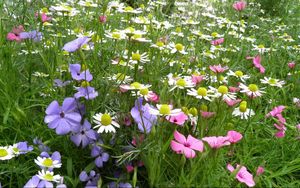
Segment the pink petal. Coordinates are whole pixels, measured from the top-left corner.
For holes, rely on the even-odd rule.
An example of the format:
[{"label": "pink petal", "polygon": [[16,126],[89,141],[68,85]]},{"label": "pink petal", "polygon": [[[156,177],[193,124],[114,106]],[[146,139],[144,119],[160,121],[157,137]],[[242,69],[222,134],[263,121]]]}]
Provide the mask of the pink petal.
[{"label": "pink petal", "polygon": [[183,152],[186,158],[194,158],[196,156],[195,151],[187,147],[184,147],[184,148]]},{"label": "pink petal", "polygon": [[227,135],[229,142],[233,143],[237,143],[239,141],[243,138],[242,134],[238,133],[240,132],[234,131],[228,131]]},{"label": "pink petal", "polygon": [[182,153],[184,148],[184,145],[177,142],[173,140],[171,142],[171,149],[177,153]]},{"label": "pink petal", "polygon": [[204,146],[202,141],[197,139],[190,135],[187,137],[187,143],[191,145],[190,146],[189,148],[202,152],[203,152]]},{"label": "pink petal", "polygon": [[227,169],[231,172],[232,172],[236,169],[230,164],[227,164]]},{"label": "pink petal", "polygon": [[177,131],[175,129],[174,134],[174,136],[175,140],[182,144],[186,143],[186,139],[184,135],[183,135]]}]

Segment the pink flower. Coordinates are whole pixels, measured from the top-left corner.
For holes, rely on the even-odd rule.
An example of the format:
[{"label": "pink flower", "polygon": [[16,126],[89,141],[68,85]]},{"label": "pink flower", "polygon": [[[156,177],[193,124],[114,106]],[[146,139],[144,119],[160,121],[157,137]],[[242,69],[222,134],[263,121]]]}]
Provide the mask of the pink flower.
[{"label": "pink flower", "polygon": [[294,62],[290,62],[289,64],[288,62],[288,66],[290,69],[294,69],[296,65],[296,63]]},{"label": "pink flower", "polygon": [[272,109],[272,111],[267,114],[266,117],[273,116],[271,117],[275,117],[277,114],[281,114],[285,108],[285,106],[281,105],[279,106],[278,106]]},{"label": "pink flower", "polygon": [[233,8],[238,11],[243,11],[241,10],[245,9],[246,5],[246,2],[242,1],[238,1],[240,2],[236,2],[233,4]]},{"label": "pink flower", "polygon": [[202,75],[192,75],[192,82],[196,84],[200,83],[204,78]]},{"label": "pink flower", "polygon": [[22,25],[17,26],[19,27],[14,27],[12,30],[12,32],[8,33],[6,39],[7,37],[7,40],[13,41],[17,41],[17,42],[21,41],[21,39],[19,35],[20,33],[24,32],[24,29]]},{"label": "pink flower", "polygon": [[237,100],[233,99],[226,99],[225,101],[227,105],[231,107],[239,103],[240,101],[241,103],[241,99],[235,99]]},{"label": "pink flower", "polygon": [[265,73],[265,69],[261,64],[261,58],[258,54],[257,56],[253,58],[253,64],[258,70],[259,68],[260,73],[263,73],[261,74]]},{"label": "pink flower", "polygon": [[228,141],[232,144],[236,143],[242,139],[243,138],[242,134],[236,131],[232,130],[233,131],[228,131],[227,133]]},{"label": "pink flower", "polygon": [[224,146],[230,145],[230,142],[228,137],[218,136],[219,137],[214,136],[210,137],[205,137],[201,139],[206,142],[210,145],[211,148],[216,149],[217,149]]},{"label": "pink flower", "polygon": [[209,118],[215,115],[215,112],[214,112],[200,111],[200,113],[201,117],[205,118]]},{"label": "pink flower", "polygon": [[149,92],[148,96],[148,100],[152,102],[158,103],[159,101],[159,96],[154,92]]},{"label": "pink flower", "polygon": [[107,17],[105,15],[101,15],[100,17],[99,15],[99,19],[100,23],[105,23],[107,21]]},{"label": "pink flower", "polygon": [[285,130],[279,130],[276,134],[275,132],[275,136],[278,138],[283,138],[285,135]]},{"label": "pink flower", "polygon": [[47,16],[45,13],[42,13],[41,16],[41,20],[43,23],[46,22],[51,21],[52,18]]},{"label": "pink flower", "polygon": [[211,44],[215,46],[222,44],[224,42],[224,38],[219,38],[221,39],[218,39],[211,41]]},{"label": "pink flower", "polygon": [[235,87],[229,86],[229,91],[235,93],[241,90],[240,89],[239,87]]},{"label": "pink flower", "polygon": [[209,66],[210,70],[216,73],[221,73],[228,69],[228,67],[222,67],[220,64],[218,65]]},{"label": "pink flower", "polygon": [[132,165],[126,165],[126,169],[128,173],[129,173],[133,172],[134,168]]},{"label": "pink flower", "polygon": [[203,152],[204,146],[202,141],[197,139],[190,135],[188,135],[187,140],[184,135],[183,135],[177,131],[174,132],[174,138],[176,139],[171,141],[171,146],[172,150],[179,154],[184,154],[186,158],[194,158],[196,155],[194,150],[196,150],[202,152]]},{"label": "pink flower", "polygon": [[256,175],[257,176],[262,175],[264,172],[264,167],[260,166],[257,168]]},{"label": "pink flower", "polygon": [[297,125],[296,126],[297,130],[300,131],[300,124],[299,124]]},{"label": "pink flower", "polygon": [[168,118],[167,116],[167,120],[172,123],[174,123],[178,125],[182,125],[184,124],[187,119],[188,121],[188,117],[185,113],[181,112],[177,115],[175,116],[171,116]]},{"label": "pink flower", "polygon": [[237,165],[235,169],[231,164],[227,164],[227,169],[232,173],[236,173],[233,171],[238,170],[238,173],[237,171],[235,178],[236,176],[236,178],[239,182],[244,183],[249,187],[251,187],[255,186],[255,181],[254,183],[253,175],[246,170],[248,169],[244,166]]}]

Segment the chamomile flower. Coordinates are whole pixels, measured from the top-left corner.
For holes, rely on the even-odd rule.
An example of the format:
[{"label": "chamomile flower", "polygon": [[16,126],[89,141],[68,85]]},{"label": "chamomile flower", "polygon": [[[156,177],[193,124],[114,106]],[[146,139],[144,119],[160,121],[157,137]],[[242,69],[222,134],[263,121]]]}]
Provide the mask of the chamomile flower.
[{"label": "chamomile flower", "polygon": [[38,175],[39,179],[48,181],[53,182],[57,182],[57,183],[61,181],[62,177],[59,175],[54,175],[54,172],[48,171],[47,171],[43,169],[44,170],[39,171],[37,177]]},{"label": "chamomile flower", "polygon": [[156,43],[151,45],[150,47],[156,48],[160,50],[162,50],[166,49],[166,45],[161,41],[157,41]]},{"label": "chamomile flower", "polygon": [[232,76],[237,78],[241,80],[243,82],[244,82],[251,77],[247,75],[246,75],[241,71],[240,70],[233,72],[232,70],[228,70],[230,71],[226,74],[229,76]]},{"label": "chamomile flower", "polygon": [[126,75],[122,73],[117,73],[110,77],[108,77],[108,80],[114,81],[118,84],[124,83],[128,83],[132,81],[132,78],[131,77]]},{"label": "chamomile flower", "polygon": [[175,43],[177,44],[173,43],[170,43],[168,46],[170,50],[171,48],[171,53],[175,53],[177,52],[181,54],[185,54],[184,55],[188,53],[185,51],[185,46],[184,46],[180,43]]},{"label": "chamomile flower", "polygon": [[167,116],[174,116],[178,115],[181,111],[181,109],[173,109],[173,105],[163,104],[158,104],[156,105],[157,109],[153,108],[149,108],[149,113],[154,115]]},{"label": "chamomile flower", "polygon": [[0,146],[0,160],[8,160],[14,157],[14,156],[13,152],[11,148],[7,146]]},{"label": "chamomile flower", "polygon": [[108,113],[103,113],[105,114],[99,113],[95,114],[93,117],[94,120],[92,121],[97,124],[96,125],[95,127],[94,125],[94,129],[99,128],[97,132],[100,133],[106,132],[105,133],[111,132],[115,133],[116,131],[115,127],[120,128],[120,126],[115,120],[114,122],[115,117],[113,117]]},{"label": "chamomile flower", "polygon": [[113,30],[115,31],[106,31],[105,34],[106,37],[117,40],[121,40],[126,39],[126,35],[125,33],[118,30]]},{"label": "chamomile flower", "polygon": [[281,88],[285,83],[285,81],[280,81],[279,79],[275,79],[270,77],[264,77],[264,79],[260,79],[261,83],[265,84],[269,84],[271,86],[275,86]]},{"label": "chamomile flower", "polygon": [[[141,54],[140,55],[139,51],[135,51],[137,52],[132,52],[129,62],[132,64],[138,64],[139,62],[144,63],[146,63],[150,61],[148,58],[148,56],[146,52],[145,52]],[[125,59],[128,57],[124,57]]]},{"label": "chamomile flower", "polygon": [[50,157],[42,157],[38,156],[37,159],[34,160],[35,163],[39,166],[43,168],[59,168],[63,165],[62,164],[59,160],[54,160]]},{"label": "chamomile flower", "polygon": [[151,100],[151,98],[152,100],[154,96],[158,96],[152,91],[151,91],[147,88],[143,88],[141,89],[136,92],[132,91],[132,96],[138,96],[142,97],[147,101]]},{"label": "chamomile flower", "polygon": [[246,93],[247,95],[248,96],[252,98],[263,96],[261,95],[266,92],[263,92],[265,91],[260,90],[258,86],[255,84],[250,84],[247,86],[241,83],[239,86],[241,89],[240,93],[241,92],[242,93]]},{"label": "chamomile flower", "polygon": [[235,108],[232,114],[234,116],[240,116],[241,119],[247,119],[252,116],[255,115],[254,111],[252,109],[248,109],[247,106],[247,102],[245,101],[243,101],[241,102],[239,107]]},{"label": "chamomile flower", "polygon": [[218,89],[215,88],[211,86],[209,86],[209,89],[213,91],[216,98],[222,97],[222,100],[235,100],[236,98],[235,93],[230,92],[228,91],[228,87],[224,85],[222,85],[218,87]]},{"label": "chamomile flower", "polygon": [[183,89],[187,88],[191,88],[195,86],[195,83],[193,82],[191,77],[189,76],[183,76],[185,77],[180,78],[173,82],[169,81],[170,84],[171,82],[171,86],[174,86],[168,91],[172,91],[176,88]]},{"label": "chamomile flower", "polygon": [[251,45],[255,48],[252,49],[255,51],[257,51],[262,54],[266,52],[269,52],[270,50],[270,48],[266,48],[265,46],[261,44],[259,45],[253,45],[255,44]]},{"label": "chamomile flower", "polygon": [[97,5],[95,2],[94,4],[92,0],[84,0],[86,1],[80,0],[78,3],[78,5],[85,7],[97,7]]},{"label": "chamomile flower", "polygon": [[140,34],[134,34],[131,38],[133,41],[147,43],[151,42],[151,40],[145,38]]},{"label": "chamomile flower", "polygon": [[210,90],[207,90],[207,89],[203,87],[199,87],[197,90],[193,88],[192,88],[188,90],[187,94],[195,97],[198,99],[206,99],[204,100],[212,101],[211,97],[212,99],[214,96],[214,91]]},{"label": "chamomile flower", "polygon": [[133,7],[129,6],[125,7],[123,7],[118,9],[119,12],[122,13],[128,13],[137,14],[142,13],[142,9],[138,8],[139,9],[134,9]]},{"label": "chamomile flower", "polygon": [[142,84],[138,82],[134,82],[129,85],[121,85],[120,88],[126,91],[129,90],[138,90],[148,88],[152,86],[148,84],[144,85],[146,84]]}]

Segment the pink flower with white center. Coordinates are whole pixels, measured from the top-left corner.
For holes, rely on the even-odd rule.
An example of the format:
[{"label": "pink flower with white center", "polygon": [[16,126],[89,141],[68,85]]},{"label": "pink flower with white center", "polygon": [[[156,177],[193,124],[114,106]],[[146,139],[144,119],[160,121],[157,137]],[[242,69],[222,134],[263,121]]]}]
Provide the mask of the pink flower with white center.
[{"label": "pink flower with white center", "polygon": [[211,41],[211,44],[215,46],[222,44],[224,42],[224,38],[219,38],[221,39],[218,39]]},{"label": "pink flower with white center", "polygon": [[175,116],[170,116],[169,120],[168,118],[167,120],[172,123],[179,125],[183,125],[185,122],[185,121],[189,119],[187,115],[185,113],[181,112]]},{"label": "pink flower with white center", "polygon": [[236,173],[233,171],[238,170],[238,173],[237,171],[235,178],[236,176],[236,178],[239,182],[244,183],[249,187],[251,187],[255,186],[255,181],[254,183],[253,175],[246,170],[248,169],[244,166],[237,165],[235,169],[231,164],[227,164],[227,169],[232,173]]},{"label": "pink flower with white center", "polygon": [[228,141],[232,144],[236,143],[242,139],[243,137],[244,136],[240,133],[236,131],[232,130],[227,132]]},{"label": "pink flower with white center", "polygon": [[174,138],[176,139],[171,141],[171,146],[172,150],[176,152],[178,154],[184,154],[186,158],[193,158],[197,155],[196,154],[194,150],[198,151],[203,152],[204,148],[203,142],[201,140],[197,139],[190,135],[188,135],[187,139],[186,137],[177,131],[174,132]]},{"label": "pink flower with white center", "polygon": [[221,136],[213,136],[209,137],[205,137],[201,139],[206,142],[210,145],[211,148],[216,149],[220,148],[224,146],[230,145],[230,142],[228,137],[226,136],[227,137]]},{"label": "pink flower with white center", "polygon": [[233,8],[238,11],[241,11],[245,9],[247,4],[247,3],[243,1],[238,1],[240,2],[236,2],[233,4]]},{"label": "pink flower with white center", "polygon": [[216,73],[221,73],[228,69],[228,67],[224,66],[226,67],[222,67],[219,63],[219,65],[215,65],[209,66],[210,70]]}]

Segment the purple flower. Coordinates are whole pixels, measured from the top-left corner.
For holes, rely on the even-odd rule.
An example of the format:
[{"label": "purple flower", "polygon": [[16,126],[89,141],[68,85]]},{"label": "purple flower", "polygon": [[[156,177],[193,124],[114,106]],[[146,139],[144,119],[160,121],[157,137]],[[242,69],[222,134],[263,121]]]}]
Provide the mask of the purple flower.
[{"label": "purple flower", "polygon": [[64,87],[71,83],[72,82],[68,80],[68,81],[63,82],[63,81],[59,79],[55,79],[54,82],[54,86],[59,87]]},{"label": "purple flower", "polygon": [[109,159],[109,154],[105,152],[104,151],[101,147],[96,145],[97,144],[94,144],[92,149],[91,154],[92,157],[96,157],[95,162],[96,166],[100,168],[101,167],[103,167],[103,162],[107,162]]},{"label": "purple flower", "polygon": [[[149,113],[149,108],[151,108],[151,104],[150,106],[147,102],[144,106],[143,104],[142,106],[143,98],[139,98],[135,101],[135,105],[131,110],[131,114],[135,121],[138,125],[138,129],[142,132],[150,133],[152,127],[157,121],[157,116],[153,115]],[[144,130],[145,129],[147,130]]]},{"label": "purple flower", "polygon": [[77,90],[78,92],[74,94],[74,97],[77,99],[81,97],[83,97],[87,99],[88,100],[96,98],[98,96],[98,92],[96,91],[95,90],[93,87],[87,86],[81,86],[83,87],[78,87]]},{"label": "purple flower", "polygon": [[87,182],[86,187],[90,187],[94,186],[97,187],[97,183],[100,177],[100,175],[98,172],[96,175],[96,172],[92,170],[91,172],[90,170],[89,176],[86,171],[82,171],[79,176],[80,181],[83,182]]},{"label": "purple flower", "polygon": [[65,44],[63,48],[63,50],[67,51],[68,52],[74,52],[76,51],[84,45],[88,43],[91,39],[92,38],[84,37],[80,37],[76,39]]},{"label": "purple flower", "polygon": [[36,187],[41,188],[53,188],[53,184],[50,182],[44,180],[40,180],[38,176],[37,177],[36,175],[32,177],[24,186],[24,188],[38,188]]},{"label": "purple flower", "polygon": [[47,146],[43,144],[42,140],[38,139],[39,138],[34,138],[33,143],[39,146],[37,147],[42,151],[49,152],[50,150],[51,149]]},{"label": "purple flower", "polygon": [[28,146],[26,141],[24,142],[22,142],[16,143],[19,153],[20,154],[26,154],[28,152],[33,150],[33,146]]},{"label": "purple flower", "polygon": [[85,119],[84,123],[83,124],[78,132],[74,132],[71,136],[70,138],[75,144],[75,145],[79,147],[81,143],[82,147],[83,148],[84,148],[93,141],[97,140],[97,132],[92,129],[91,128],[91,124]]},{"label": "purple flower", "polygon": [[62,106],[59,106],[59,104],[57,101],[53,101],[47,108],[46,110],[46,114],[47,114],[44,119],[44,122],[47,123],[49,128],[52,129],[56,129],[56,133],[59,135],[64,135],[69,133],[70,131],[77,132],[80,128],[81,115],[77,112],[75,111],[76,109],[76,100],[73,98],[66,98],[63,102]]},{"label": "purple flower", "polygon": [[132,188],[132,185],[130,183],[118,182],[120,183],[114,182],[110,182],[108,186],[110,188]]},{"label": "purple flower", "polygon": [[35,30],[28,32],[21,32],[19,35],[21,39],[32,39],[36,42],[41,41],[42,37],[42,33],[40,32],[38,32]]},{"label": "purple flower", "polygon": [[89,82],[93,79],[93,77],[90,72],[89,70],[80,70],[82,69],[80,64],[70,64],[69,69],[70,72],[73,79],[78,81],[83,80],[85,80]]}]

